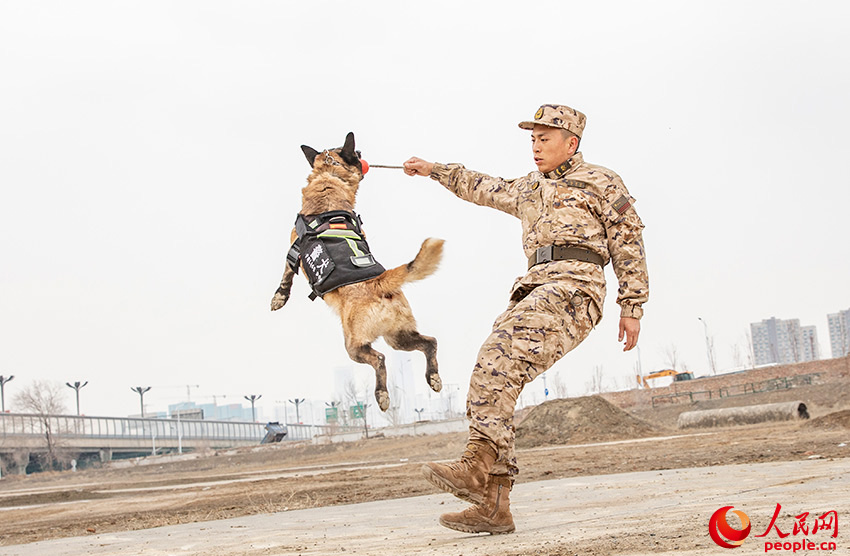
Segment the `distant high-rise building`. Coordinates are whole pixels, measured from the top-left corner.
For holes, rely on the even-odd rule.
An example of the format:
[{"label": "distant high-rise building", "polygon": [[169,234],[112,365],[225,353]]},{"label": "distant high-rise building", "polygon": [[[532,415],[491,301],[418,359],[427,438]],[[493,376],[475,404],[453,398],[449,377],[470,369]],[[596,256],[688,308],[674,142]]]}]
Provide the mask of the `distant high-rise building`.
[{"label": "distant high-rise building", "polygon": [[812,325],[810,326],[804,326],[800,328],[802,361],[811,361],[820,359],[820,354],[817,336],[816,327]]},{"label": "distant high-rise building", "polygon": [[773,318],[757,323],[751,323],[751,330],[755,363],[759,365],[774,363],[783,364],[815,360],[820,357],[815,326],[809,326],[801,327],[798,319],[783,320]]},{"label": "distant high-rise building", "polygon": [[830,338],[831,354],[833,358],[842,357],[850,353],[850,308],[833,314],[828,314],[828,325]]}]

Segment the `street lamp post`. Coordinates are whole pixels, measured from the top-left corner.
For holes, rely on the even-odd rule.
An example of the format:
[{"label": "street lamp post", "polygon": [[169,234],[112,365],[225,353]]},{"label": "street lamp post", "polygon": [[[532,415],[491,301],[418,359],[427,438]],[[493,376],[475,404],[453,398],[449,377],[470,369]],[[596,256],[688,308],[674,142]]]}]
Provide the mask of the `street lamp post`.
[{"label": "street lamp post", "polygon": [[178,447],[178,454],[183,454],[182,447],[182,430],[180,417],[181,411],[178,409],[176,413],[177,421],[177,425]]},{"label": "street lamp post", "polygon": [[144,409],[143,397],[145,393],[151,389],[151,387],[144,387],[139,386],[135,387],[131,387],[131,390],[139,394],[140,398],[141,418],[145,418]]},{"label": "street lamp post", "polygon": [[706,321],[700,317],[697,318],[703,323],[704,329],[705,339],[706,345],[706,349],[709,366],[712,375],[716,374],[714,359],[712,353]]},{"label": "street lamp post", "polygon": [[416,430],[417,422],[421,421],[421,415],[425,410],[425,408],[414,408],[414,410],[417,414],[417,420],[413,422],[414,428],[414,435],[416,434]]},{"label": "street lamp post", "polygon": [[297,398],[293,400],[291,399],[290,398],[289,402],[294,404],[296,409],[296,423],[300,424],[301,423],[300,418],[299,405],[305,401],[306,400],[302,398],[300,399]]},{"label": "street lamp post", "polygon": [[249,396],[244,396],[245,399],[251,402],[252,416],[252,422],[256,422],[255,404],[256,400],[260,399],[263,395],[253,395],[253,394]]},{"label": "street lamp post", "polygon": [[5,412],[5,395],[4,388],[6,383],[14,379],[14,374],[7,377],[0,375],[0,402],[2,402],[2,412],[6,413]]},{"label": "street lamp post", "polygon": [[88,384],[88,381],[81,383],[77,381],[72,384],[66,381],[66,385],[70,388],[74,389],[76,394],[76,403],[77,415],[80,416],[80,402],[79,393],[80,389]]}]

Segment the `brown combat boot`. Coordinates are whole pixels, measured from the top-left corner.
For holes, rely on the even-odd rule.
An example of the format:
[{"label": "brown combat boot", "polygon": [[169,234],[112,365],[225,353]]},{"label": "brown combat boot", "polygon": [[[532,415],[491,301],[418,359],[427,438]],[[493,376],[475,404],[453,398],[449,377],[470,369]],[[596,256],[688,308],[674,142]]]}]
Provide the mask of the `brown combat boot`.
[{"label": "brown combat boot", "polygon": [[477,440],[470,440],[460,460],[449,464],[427,463],[421,468],[426,479],[435,486],[467,502],[474,504],[480,504],[484,502],[489,473],[497,457],[496,449],[488,442]]},{"label": "brown combat boot", "polygon": [[448,513],[440,516],[439,523],[445,527],[455,530],[470,533],[479,533],[502,534],[514,532],[515,527],[510,510],[509,494],[511,489],[511,478],[506,475],[491,475],[488,485],[484,504],[476,504],[459,513]]}]

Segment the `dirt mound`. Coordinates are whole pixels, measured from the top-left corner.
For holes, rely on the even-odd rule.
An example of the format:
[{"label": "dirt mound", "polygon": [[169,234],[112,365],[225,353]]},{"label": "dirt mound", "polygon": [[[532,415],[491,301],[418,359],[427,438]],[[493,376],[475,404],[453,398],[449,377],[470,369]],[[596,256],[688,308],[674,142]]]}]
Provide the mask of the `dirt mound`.
[{"label": "dirt mound", "polygon": [[656,436],[665,432],[625,412],[599,396],[551,400],[532,409],[516,429],[516,445],[521,448],[526,448],[544,445],[573,444],[599,442]]},{"label": "dirt mound", "polygon": [[834,412],[811,420],[803,425],[804,428],[814,428],[830,430],[846,429],[850,429],[850,409]]}]

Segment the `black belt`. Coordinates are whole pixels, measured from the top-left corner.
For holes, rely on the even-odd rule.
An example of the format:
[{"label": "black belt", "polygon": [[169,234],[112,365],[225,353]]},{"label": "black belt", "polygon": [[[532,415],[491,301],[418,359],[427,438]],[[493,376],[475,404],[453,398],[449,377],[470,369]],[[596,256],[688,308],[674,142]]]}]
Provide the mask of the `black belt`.
[{"label": "black belt", "polygon": [[528,269],[531,269],[535,265],[556,260],[575,260],[593,263],[604,267],[604,260],[602,256],[594,252],[585,249],[563,245],[550,245],[538,248],[536,251],[528,260]]}]

